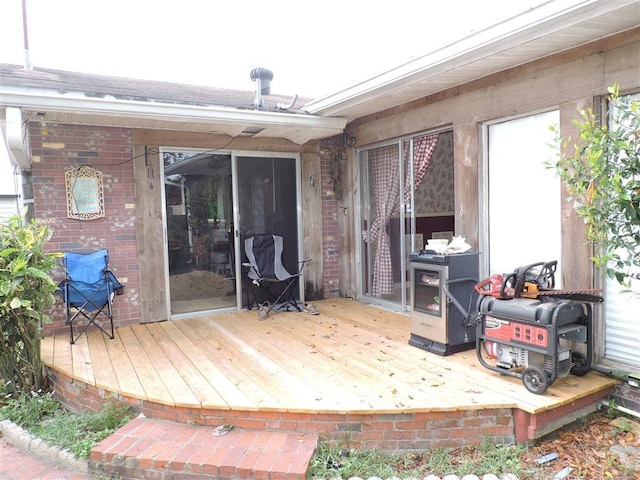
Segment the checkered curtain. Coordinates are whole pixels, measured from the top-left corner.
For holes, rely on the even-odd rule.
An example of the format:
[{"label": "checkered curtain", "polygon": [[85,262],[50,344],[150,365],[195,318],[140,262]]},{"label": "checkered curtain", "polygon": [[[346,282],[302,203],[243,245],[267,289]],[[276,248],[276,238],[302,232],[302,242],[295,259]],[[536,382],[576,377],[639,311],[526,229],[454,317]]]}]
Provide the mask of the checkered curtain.
[{"label": "checkered curtain", "polygon": [[[378,148],[369,152],[374,199],[377,215],[371,226],[367,240],[372,244],[376,244],[373,273],[372,295],[376,297],[393,293],[393,268],[391,259],[390,240],[387,227],[391,218],[398,215],[400,210],[399,173],[399,158],[397,144],[386,147]],[[437,144],[438,134],[414,138],[413,181],[413,190],[417,189],[424,178],[430,161]],[[409,203],[411,195],[411,175],[407,170],[405,182],[404,203]]]},{"label": "checkered curtain", "polygon": [[[432,156],[437,145],[438,138],[439,134],[430,135],[419,137],[413,139],[414,156],[413,163],[413,181],[414,183],[413,188],[414,192],[418,188],[425,176]],[[405,182],[404,199],[406,204],[410,204],[411,194],[411,176],[407,170]],[[409,145],[405,144],[405,149]]]},{"label": "checkered curtain", "polygon": [[389,294],[393,292],[393,270],[390,251],[390,241],[387,226],[398,203],[399,195],[399,155],[397,144],[372,150],[369,154],[375,206],[376,210],[376,217],[371,226],[369,238],[370,244],[376,244],[373,273],[372,295],[378,297],[384,294]]}]

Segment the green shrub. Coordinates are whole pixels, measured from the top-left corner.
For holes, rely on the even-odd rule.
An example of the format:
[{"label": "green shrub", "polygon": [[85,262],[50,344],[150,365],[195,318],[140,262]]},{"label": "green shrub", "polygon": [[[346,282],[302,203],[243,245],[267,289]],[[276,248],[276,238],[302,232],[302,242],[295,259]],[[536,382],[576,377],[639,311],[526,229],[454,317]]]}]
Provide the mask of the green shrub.
[{"label": "green shrub", "polygon": [[60,409],[59,404],[52,393],[45,393],[41,391],[35,392],[20,393],[16,398],[8,399],[5,406],[0,410],[2,417],[10,420],[19,426],[27,430],[32,431],[36,429],[44,419],[51,417],[54,413]]},{"label": "green shrub", "polygon": [[40,352],[42,325],[51,321],[46,313],[55,301],[53,294],[57,287],[50,274],[57,263],[56,259],[59,255],[46,252],[44,247],[51,237],[51,232],[46,226],[37,224],[34,220],[28,221],[18,216],[10,218],[7,223],[0,226],[0,380],[3,385],[13,385],[13,390],[25,392],[42,389],[44,381]]},{"label": "green shrub", "polygon": [[561,157],[553,166],[566,186],[577,213],[586,223],[587,239],[597,247],[596,255],[592,259],[596,266],[604,268],[608,276],[625,285],[630,278],[637,277],[637,271],[640,266],[640,257],[637,249],[640,242],[640,102],[619,94],[619,88],[616,84],[609,87],[610,115],[608,123],[597,117],[591,109],[581,111],[581,119],[574,122],[579,130],[579,137],[575,142],[570,138],[561,141],[565,147],[573,146],[573,152]]},{"label": "green shrub", "polygon": [[131,414],[130,408],[111,401],[107,402],[102,410],[97,413],[74,413],[63,409],[55,399],[51,393],[33,392],[21,394],[16,398],[9,399],[4,407],[0,411],[0,416],[10,420],[49,444],[68,449],[79,458],[84,458],[88,457],[93,447],[102,440],[110,435],[130,420]]}]

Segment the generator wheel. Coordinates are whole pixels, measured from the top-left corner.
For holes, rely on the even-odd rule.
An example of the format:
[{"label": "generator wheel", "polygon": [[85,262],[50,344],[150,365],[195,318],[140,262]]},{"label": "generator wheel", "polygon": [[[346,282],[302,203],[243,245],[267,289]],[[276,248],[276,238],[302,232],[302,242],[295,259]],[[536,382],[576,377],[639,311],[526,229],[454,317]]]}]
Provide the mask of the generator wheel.
[{"label": "generator wheel", "polygon": [[536,394],[540,394],[544,393],[547,389],[549,385],[548,379],[545,372],[541,369],[534,366],[530,366],[525,369],[522,374],[522,380],[525,387],[532,393]]},{"label": "generator wheel", "polygon": [[587,358],[583,353],[575,351],[571,351],[571,362],[573,365],[570,370],[570,373],[576,376],[584,376],[589,372],[590,368]]}]

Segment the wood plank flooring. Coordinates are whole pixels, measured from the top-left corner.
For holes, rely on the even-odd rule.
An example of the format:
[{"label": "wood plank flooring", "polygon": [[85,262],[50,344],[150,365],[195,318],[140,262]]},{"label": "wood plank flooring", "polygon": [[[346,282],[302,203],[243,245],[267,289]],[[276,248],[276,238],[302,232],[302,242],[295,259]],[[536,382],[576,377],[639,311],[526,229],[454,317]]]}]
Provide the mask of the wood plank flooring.
[{"label": "wood plank flooring", "polygon": [[203,408],[320,413],[390,413],[495,408],[519,408],[530,413],[537,413],[563,405],[612,385],[614,381],[593,371],[583,377],[569,376],[552,384],[545,395],[533,395],[526,390],[520,379],[502,376],[481,366],[474,350],[443,357],[409,346],[410,322],[408,317],[346,299],[331,299],[316,302],[320,315],[294,312],[272,312],[267,320],[259,322],[255,310],[206,316],[119,328],[113,341],[92,329],[71,346],[66,335],[45,338],[42,343],[42,358],[46,365],[89,384],[135,398],[176,406]]}]

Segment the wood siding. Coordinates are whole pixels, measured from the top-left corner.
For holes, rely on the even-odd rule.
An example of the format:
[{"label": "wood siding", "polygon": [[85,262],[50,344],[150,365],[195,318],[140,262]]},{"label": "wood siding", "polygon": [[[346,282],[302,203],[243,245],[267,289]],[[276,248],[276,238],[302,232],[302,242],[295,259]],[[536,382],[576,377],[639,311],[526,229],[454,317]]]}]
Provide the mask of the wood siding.
[{"label": "wood siding", "polygon": [[165,271],[165,257],[163,212],[162,183],[160,163],[160,155],[157,147],[149,147],[135,146],[134,175],[134,183],[136,211],[136,225],[140,282],[141,323],[166,320],[168,318],[167,287],[165,276],[159,273]]}]

